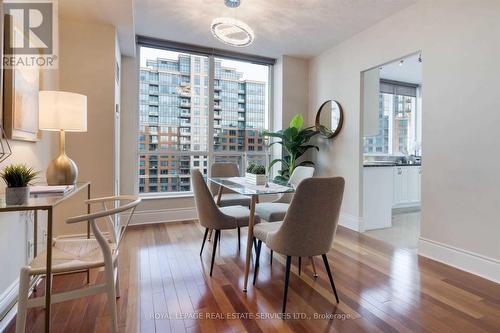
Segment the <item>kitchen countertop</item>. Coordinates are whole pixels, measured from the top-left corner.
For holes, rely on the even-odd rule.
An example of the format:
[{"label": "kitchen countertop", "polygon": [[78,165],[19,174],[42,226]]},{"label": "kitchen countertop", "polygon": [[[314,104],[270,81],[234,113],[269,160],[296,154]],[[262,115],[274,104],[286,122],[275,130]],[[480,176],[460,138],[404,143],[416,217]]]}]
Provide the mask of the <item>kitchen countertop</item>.
[{"label": "kitchen countertop", "polygon": [[421,166],[421,163],[406,163],[402,164],[398,163],[368,163],[370,164],[365,164],[362,166],[367,167],[397,167],[416,166]]}]

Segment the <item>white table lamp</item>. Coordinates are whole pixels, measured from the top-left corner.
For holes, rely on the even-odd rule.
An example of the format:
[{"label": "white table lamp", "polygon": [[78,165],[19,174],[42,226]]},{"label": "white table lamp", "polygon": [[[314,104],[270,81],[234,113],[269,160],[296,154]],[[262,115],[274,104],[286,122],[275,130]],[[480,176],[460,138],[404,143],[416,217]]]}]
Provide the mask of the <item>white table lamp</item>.
[{"label": "white table lamp", "polygon": [[69,158],[65,152],[65,132],[87,132],[87,97],[81,94],[58,91],[39,91],[39,126],[40,130],[55,131],[60,131],[60,151],[59,156],[50,163],[47,170],[46,175],[48,185],[70,185],[75,184],[78,176],[78,169],[74,161]]}]

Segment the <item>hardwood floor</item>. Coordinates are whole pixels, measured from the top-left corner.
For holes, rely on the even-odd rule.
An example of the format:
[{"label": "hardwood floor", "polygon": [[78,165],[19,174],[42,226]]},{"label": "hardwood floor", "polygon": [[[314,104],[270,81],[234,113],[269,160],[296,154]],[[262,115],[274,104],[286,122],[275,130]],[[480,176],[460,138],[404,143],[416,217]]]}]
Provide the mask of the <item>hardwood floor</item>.
[{"label": "hardwood floor", "polygon": [[[283,320],[274,318],[281,310],[285,258],[275,253],[273,265],[269,264],[269,249],[262,248],[259,276],[255,286],[249,285],[248,293],[242,293],[244,262],[245,231],[242,232],[242,251],[237,250],[236,231],[223,231],[212,278],[208,276],[212,243],[208,242],[200,259],[199,252],[204,231],[197,223],[185,222],[129,228],[120,257],[121,297],[118,301],[120,331],[126,332],[376,332],[500,332],[500,285],[416,255],[414,251],[398,249],[364,235],[339,227],[333,248],[328,256],[341,302],[336,304],[321,257],[314,258],[319,276],[315,280],[309,260],[302,261],[302,274],[298,276],[297,261],[294,257],[288,296],[287,312],[300,318]],[[109,332],[106,296],[102,295],[54,305],[52,321],[53,332]],[[85,282],[84,273],[55,277],[54,286],[55,291],[68,290]],[[43,328],[43,309],[31,309],[28,315],[28,332],[41,332]],[[101,272],[93,272],[91,277],[94,282],[103,278]],[[253,320],[250,316],[271,316],[265,319]],[[13,323],[7,331],[14,332]]]}]

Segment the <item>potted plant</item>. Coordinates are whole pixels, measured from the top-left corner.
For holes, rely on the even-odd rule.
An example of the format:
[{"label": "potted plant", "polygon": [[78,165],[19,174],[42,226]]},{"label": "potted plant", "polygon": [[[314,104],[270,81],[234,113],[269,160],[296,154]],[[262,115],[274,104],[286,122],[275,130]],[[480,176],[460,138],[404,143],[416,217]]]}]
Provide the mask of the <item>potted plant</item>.
[{"label": "potted plant", "polygon": [[264,166],[252,162],[248,166],[246,170],[246,174],[245,175],[246,181],[254,185],[265,185],[267,181],[266,176],[266,170]]},{"label": "potted plant", "polygon": [[311,138],[319,133],[318,131],[314,130],[314,126],[302,128],[304,120],[301,114],[297,114],[293,118],[290,123],[288,128],[284,130],[280,130],[276,132],[271,132],[263,131],[262,136],[273,137],[280,139],[280,141],[271,142],[271,145],[276,144],[280,144],[286,151],[287,155],[282,158],[273,160],[269,165],[268,171],[275,163],[281,163],[281,170],[278,171],[278,176],[275,177],[275,181],[283,183],[287,183],[296,166],[304,166],[315,165],[312,161],[303,160],[299,162],[299,158],[307,151],[310,149],[315,149],[319,151],[319,147],[308,143]]},{"label": "potted plant", "polygon": [[33,179],[35,179],[39,172],[37,172],[23,164],[16,165],[10,165],[4,168],[2,172],[0,172],[0,177],[4,180],[7,185],[6,192],[6,205],[19,205],[23,204],[27,202],[29,197],[29,188],[28,186]]}]

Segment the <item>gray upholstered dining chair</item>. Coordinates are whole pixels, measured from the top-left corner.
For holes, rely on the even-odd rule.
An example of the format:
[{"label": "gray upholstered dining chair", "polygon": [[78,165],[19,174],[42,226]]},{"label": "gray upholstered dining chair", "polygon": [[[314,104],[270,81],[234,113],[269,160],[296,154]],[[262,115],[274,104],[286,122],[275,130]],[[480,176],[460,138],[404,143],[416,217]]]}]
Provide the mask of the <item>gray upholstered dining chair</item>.
[{"label": "gray upholstered dining chair", "polygon": [[[294,193],[284,193],[276,200],[272,202],[264,202],[256,204],[256,213],[263,219],[269,222],[282,221],[283,220],[288,209]],[[294,170],[290,178],[289,183],[292,187],[296,188],[299,184],[304,179],[312,177],[315,171],[313,167],[298,166]]]},{"label": "gray upholstered dining chair", "polygon": [[[191,175],[194,193],[196,207],[200,224],[205,227],[205,231],[200,253],[201,256],[207,237],[209,230],[215,230],[215,238],[213,241],[213,249],[210,272],[211,277],[213,269],[218,240],[220,239],[220,234],[222,230],[235,229],[248,226],[250,212],[248,208],[243,206],[233,206],[219,207],[217,206],[203,177],[199,170],[191,170]],[[258,215],[255,215],[254,222],[256,224],[260,222]],[[240,247],[239,236],[238,238],[238,247]]]},{"label": "gray upholstered dining chair", "polygon": [[[237,163],[221,162],[214,162],[211,167],[211,177],[239,177],[240,175],[239,169]],[[228,189],[223,189],[219,207],[240,205],[249,207],[251,203],[250,197],[239,194],[232,191]],[[219,185],[211,182],[210,185],[210,190],[215,199],[217,197],[219,189]]]},{"label": "gray upholstered dining chair", "polygon": [[340,177],[332,178],[309,178],[304,180],[299,184],[283,222],[265,223],[255,226],[254,231],[254,237],[258,240],[253,284],[257,278],[262,241],[271,249],[286,256],[286,265],[284,294],[282,312],[285,313],[292,256],[303,257],[322,255],[323,260],[337,303],[339,300],[328,262],[327,255],[332,245],[337,226],[343,195],[345,183],[344,179]]},{"label": "gray upholstered dining chair", "polygon": [[[218,204],[219,207],[231,206],[235,206],[240,205],[249,207],[251,203],[251,198],[237,193],[226,188],[222,188],[222,193],[220,201]],[[225,162],[214,162],[211,167],[211,177],[239,177],[240,175],[239,169],[237,163]],[[209,187],[212,194],[217,202],[218,193],[220,186],[210,181]],[[240,228],[238,228],[238,244],[240,244]],[[210,241],[212,233],[212,230],[210,230],[208,236],[208,240]]]},{"label": "gray upholstered dining chair", "polygon": [[[284,193],[276,200],[272,202],[268,202],[258,203],[256,206],[256,213],[263,219],[269,222],[283,221],[291,201],[293,197],[293,193]],[[296,189],[300,182],[307,178],[313,177],[315,169],[313,167],[297,166],[290,177],[289,184]],[[317,277],[316,268],[312,256],[310,259],[314,273],[314,277]],[[301,271],[301,257],[299,257],[299,275]],[[272,265],[273,253],[271,249],[270,261]]]}]

